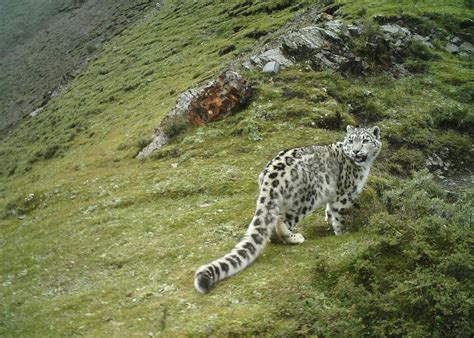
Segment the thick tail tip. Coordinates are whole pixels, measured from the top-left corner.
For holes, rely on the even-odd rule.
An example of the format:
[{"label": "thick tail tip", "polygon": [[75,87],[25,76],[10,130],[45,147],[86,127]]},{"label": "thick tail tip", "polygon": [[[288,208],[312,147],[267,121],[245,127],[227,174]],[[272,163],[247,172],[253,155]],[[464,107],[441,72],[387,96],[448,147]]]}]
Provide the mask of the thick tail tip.
[{"label": "thick tail tip", "polygon": [[208,293],[210,289],[212,286],[212,280],[208,274],[202,273],[197,273],[195,279],[195,283],[194,283],[196,290],[202,293]]}]

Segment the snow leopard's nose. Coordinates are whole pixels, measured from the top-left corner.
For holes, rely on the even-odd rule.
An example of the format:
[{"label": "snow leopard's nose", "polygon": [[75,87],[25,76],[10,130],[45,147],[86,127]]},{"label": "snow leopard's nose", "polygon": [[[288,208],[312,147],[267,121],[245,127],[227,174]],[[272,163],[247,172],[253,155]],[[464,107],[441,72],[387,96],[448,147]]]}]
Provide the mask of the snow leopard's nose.
[{"label": "snow leopard's nose", "polygon": [[360,151],[361,150],[352,150],[355,155],[357,155]]}]

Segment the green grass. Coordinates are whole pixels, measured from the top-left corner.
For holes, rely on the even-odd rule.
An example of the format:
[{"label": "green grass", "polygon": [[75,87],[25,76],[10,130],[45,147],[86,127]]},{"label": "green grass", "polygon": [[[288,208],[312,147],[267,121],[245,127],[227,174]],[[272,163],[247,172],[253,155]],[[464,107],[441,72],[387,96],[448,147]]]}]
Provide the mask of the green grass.
[{"label": "green grass", "polygon": [[346,14],[353,16],[357,16],[361,17],[366,16],[370,17],[375,15],[394,16],[401,16],[406,15],[412,17],[426,16],[436,18],[436,24],[446,24],[455,25],[455,21],[449,23],[449,17],[457,21],[464,20],[473,9],[468,5],[469,1],[459,0],[441,0],[435,1],[423,0],[407,1],[409,0],[393,1],[375,0],[377,1],[362,0],[357,2],[342,0],[337,0],[336,3],[344,6],[341,11]]},{"label": "green grass", "polygon": [[[290,334],[297,330],[304,332],[305,317],[287,317],[285,310],[295,314],[309,298],[336,311],[346,309],[324,285],[315,283],[315,258],[324,256],[342,267],[347,258],[369,249],[381,238],[365,224],[390,208],[384,197],[389,189],[395,191],[410,171],[422,168],[427,155],[449,147],[447,158],[458,164],[458,169],[472,164],[470,128],[472,124],[471,102],[465,100],[464,91],[471,88],[470,61],[436,50],[440,59],[427,61],[427,73],[396,80],[383,76],[360,79],[345,78],[337,74],[309,72],[303,67],[290,68],[271,78],[255,71],[245,74],[256,85],[256,95],[246,110],[206,126],[186,128],[149,159],[137,162],[133,157],[175,102],[178,93],[219,73],[234,57],[249,50],[256,41],[247,34],[256,30],[273,32],[295,15],[296,2],[286,1],[263,1],[201,2],[197,4],[167,1],[161,12],[154,12],[109,42],[83,73],[70,83],[62,95],[50,102],[42,114],[25,122],[0,143],[0,213],[0,251],[2,263],[0,270],[0,336],[62,335],[117,336],[171,335]],[[257,194],[257,176],[267,161],[281,149],[312,144],[326,144],[341,139],[346,123],[379,124],[385,144],[362,198],[362,206],[371,210],[356,213],[352,232],[336,237],[332,236],[320,210],[300,224],[307,241],[301,246],[269,245],[259,259],[245,271],[217,285],[209,295],[198,294],[192,286],[196,267],[226,252],[239,240],[251,219]],[[220,57],[219,52],[232,44],[235,50]],[[349,5],[339,10],[350,14],[354,7]],[[446,11],[458,11],[458,5],[448,5]],[[451,121],[447,129],[441,128],[444,120]],[[248,15],[235,15],[242,10]]]}]

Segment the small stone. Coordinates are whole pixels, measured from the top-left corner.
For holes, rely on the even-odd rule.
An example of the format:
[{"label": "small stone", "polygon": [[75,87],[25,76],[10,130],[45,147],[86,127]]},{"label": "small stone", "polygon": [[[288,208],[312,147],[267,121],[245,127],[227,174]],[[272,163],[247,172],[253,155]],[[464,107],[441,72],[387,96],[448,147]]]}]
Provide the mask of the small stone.
[{"label": "small stone", "polygon": [[460,46],[460,50],[464,52],[473,53],[474,51],[474,46],[470,43],[466,41],[467,42],[463,42]]},{"label": "small stone", "polygon": [[251,70],[252,68],[252,63],[248,60],[242,63],[242,67],[246,70]]},{"label": "small stone", "polygon": [[454,36],[456,37],[453,37],[450,41],[454,44],[458,45],[462,40],[458,37]]},{"label": "small stone", "polygon": [[459,52],[460,48],[457,46],[451,43],[448,43],[445,47],[444,49],[450,53],[452,54],[456,54]]},{"label": "small stone", "polygon": [[35,110],[28,115],[31,117],[35,117],[40,114],[43,110],[45,108],[40,107],[42,108],[39,108]]},{"label": "small stone", "polygon": [[162,285],[161,286],[159,292],[162,294],[167,293],[174,292],[178,289],[173,285],[170,285],[164,284]]},{"label": "small stone", "polygon": [[411,36],[411,34],[409,30],[407,28],[399,26],[400,25],[394,24],[388,24],[380,26],[383,31],[388,34],[391,35],[407,36]]},{"label": "small stone", "polygon": [[264,66],[263,71],[265,73],[278,73],[280,69],[280,67],[279,63],[275,61],[270,61],[272,62],[269,62]]},{"label": "small stone", "polygon": [[358,26],[352,25],[348,25],[347,27],[348,31],[351,36],[356,36],[354,37],[360,36],[361,32],[361,30]]}]

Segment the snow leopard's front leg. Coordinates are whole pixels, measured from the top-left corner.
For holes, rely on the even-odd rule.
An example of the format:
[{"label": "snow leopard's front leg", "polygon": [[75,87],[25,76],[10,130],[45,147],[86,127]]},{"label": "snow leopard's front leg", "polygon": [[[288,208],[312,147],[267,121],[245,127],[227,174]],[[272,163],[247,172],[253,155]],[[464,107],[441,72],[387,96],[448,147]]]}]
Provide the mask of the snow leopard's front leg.
[{"label": "snow leopard's front leg", "polygon": [[348,196],[344,196],[338,198],[334,201],[327,204],[326,209],[326,220],[333,228],[335,235],[341,235],[343,230],[345,227],[345,215],[349,209],[353,206],[352,199]]},{"label": "snow leopard's front leg", "polygon": [[330,203],[328,203],[326,207],[325,214],[325,219],[328,224],[332,226],[335,235],[341,235],[342,233],[343,226],[341,222],[342,217],[341,217],[337,211],[333,210],[333,209]]}]

